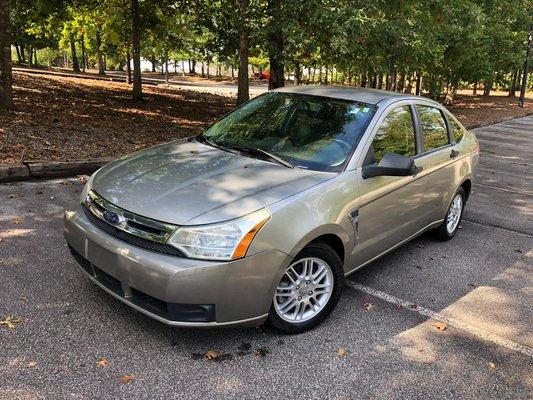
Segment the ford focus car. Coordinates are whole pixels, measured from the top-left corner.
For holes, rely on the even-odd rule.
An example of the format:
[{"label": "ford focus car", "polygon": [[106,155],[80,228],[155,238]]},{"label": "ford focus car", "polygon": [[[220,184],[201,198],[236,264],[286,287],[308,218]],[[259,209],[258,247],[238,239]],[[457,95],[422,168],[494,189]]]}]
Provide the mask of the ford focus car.
[{"label": "ford focus car", "polygon": [[470,191],[479,157],[479,142],[442,105],[424,98],[367,89],[323,87],[291,87],[265,93],[228,114],[199,136],[164,144],[124,157],[98,170],[88,181],[77,204],[65,213],[64,234],[74,259],[88,278],[112,295],[137,310],[172,326],[205,327],[261,324],[266,321],[284,332],[302,332],[315,326],[329,315],[341,296],[345,277],[429,229],[440,239],[449,240],[455,235]]}]

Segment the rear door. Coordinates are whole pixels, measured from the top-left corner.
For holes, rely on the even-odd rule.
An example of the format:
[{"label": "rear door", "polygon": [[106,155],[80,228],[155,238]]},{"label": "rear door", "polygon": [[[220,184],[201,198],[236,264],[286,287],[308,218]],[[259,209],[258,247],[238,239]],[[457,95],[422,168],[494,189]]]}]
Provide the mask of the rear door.
[{"label": "rear door", "polygon": [[430,207],[430,213],[428,214],[426,223],[429,224],[442,219],[447,208],[446,201],[454,194],[450,192],[455,190],[453,183],[454,179],[453,172],[449,167],[459,155],[453,147],[448,127],[448,123],[442,110],[438,106],[429,104],[417,103],[415,107],[420,128],[422,152],[420,156],[426,159],[428,166],[428,171],[431,177],[424,188],[424,200]]}]

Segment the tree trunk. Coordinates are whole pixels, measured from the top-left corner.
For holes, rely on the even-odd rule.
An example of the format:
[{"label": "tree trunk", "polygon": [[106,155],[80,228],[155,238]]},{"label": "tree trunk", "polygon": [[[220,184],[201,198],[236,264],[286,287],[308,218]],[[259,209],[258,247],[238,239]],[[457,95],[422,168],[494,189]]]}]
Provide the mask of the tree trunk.
[{"label": "tree trunk", "polygon": [[296,85],[300,85],[301,81],[301,68],[299,62],[297,62],[295,66],[294,73],[294,84]]},{"label": "tree trunk", "polygon": [[131,76],[131,69],[130,58],[130,54],[129,50],[130,49],[126,50],[126,63],[127,75],[126,82],[128,85],[131,84],[132,81]]},{"label": "tree trunk", "polygon": [[367,72],[363,72],[361,78],[361,86],[362,88],[366,88],[367,84]]},{"label": "tree trunk", "polygon": [[168,59],[168,51],[165,51],[164,55],[163,68],[162,66],[163,70],[162,72],[164,72],[165,82],[166,83],[168,84],[169,80]]},{"label": "tree trunk", "polygon": [[24,63],[26,62],[25,49],[24,45],[22,43],[20,46],[21,60],[21,62]]},{"label": "tree trunk", "polygon": [[378,77],[378,89],[383,89],[383,75],[381,72]]},{"label": "tree trunk", "polygon": [[156,59],[155,54],[153,54],[150,59],[151,65],[151,72],[155,73],[156,71]]},{"label": "tree trunk", "polygon": [[38,65],[37,50],[37,48],[35,48],[34,51],[34,65]]},{"label": "tree trunk", "polygon": [[0,0],[0,70],[0,110],[7,110],[11,109],[13,105],[12,94],[12,72],[11,49],[11,32],[10,9],[10,0]]},{"label": "tree trunk", "polygon": [[188,59],[188,66],[189,74],[193,73],[192,72],[192,66],[191,59]]},{"label": "tree trunk", "polygon": [[207,61],[206,66],[207,77],[209,80],[210,76],[210,63],[208,62]]},{"label": "tree trunk", "polygon": [[475,96],[477,95],[477,91],[478,81],[476,81],[474,82],[473,91],[473,95]]},{"label": "tree trunk", "polygon": [[32,67],[33,63],[33,45],[30,45],[29,52],[29,56],[28,63],[29,67]]},{"label": "tree trunk", "polygon": [[99,30],[96,34],[96,48],[98,59],[98,75],[105,75],[105,71],[104,64],[103,56],[101,48],[102,43],[101,42],[101,33]]},{"label": "tree trunk", "polygon": [[516,88],[516,84],[517,80],[518,70],[515,70],[511,78],[508,96],[513,97],[515,97]]},{"label": "tree trunk", "polygon": [[203,61],[202,60],[201,67],[201,76],[204,77],[205,77],[205,65]]},{"label": "tree trunk", "polygon": [[[185,76],[185,65],[183,59],[182,62],[182,76]],[[177,72],[176,69],[175,67],[175,72]]]},{"label": "tree trunk", "polygon": [[17,60],[19,64],[22,62],[20,50],[20,47],[16,44],[14,44],[16,50],[17,56]]},{"label": "tree trunk", "polygon": [[415,95],[419,96],[421,93],[421,74],[419,70],[416,74],[416,80]]},{"label": "tree trunk", "polygon": [[248,74],[249,30],[248,22],[249,0],[239,0],[240,24],[239,47],[239,56],[238,79],[237,106],[249,100],[249,78]]},{"label": "tree trunk", "polygon": [[489,96],[492,89],[493,82],[491,81],[484,83],[484,89],[483,96]]},{"label": "tree trunk", "polygon": [[282,0],[268,0],[268,10],[271,20],[268,29],[269,54],[270,70],[269,89],[273,89],[284,86],[284,41],[282,27],[280,20],[282,17]]},{"label": "tree trunk", "polygon": [[73,72],[77,73],[81,73],[78,60],[76,52],[76,49],[75,42],[73,34],[70,34],[70,43],[72,59],[72,64]]},{"label": "tree trunk", "polygon": [[132,22],[133,56],[133,87],[132,96],[134,100],[138,100],[142,99],[142,85],[141,68],[140,39],[141,33],[139,4],[139,0],[131,0]]},{"label": "tree trunk", "polygon": [[81,42],[82,58],[81,67],[83,72],[85,72],[86,68],[86,51],[85,44],[84,35],[82,35],[80,44]]}]

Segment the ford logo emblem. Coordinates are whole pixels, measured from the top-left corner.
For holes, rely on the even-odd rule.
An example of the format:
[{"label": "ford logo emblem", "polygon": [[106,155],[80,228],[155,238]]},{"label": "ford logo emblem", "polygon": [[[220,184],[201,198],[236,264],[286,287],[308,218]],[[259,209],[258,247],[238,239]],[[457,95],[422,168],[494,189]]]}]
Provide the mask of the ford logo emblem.
[{"label": "ford logo emblem", "polygon": [[105,210],[103,214],[104,219],[111,224],[116,225],[122,222],[123,222],[124,218],[116,213],[112,212],[108,210]]}]

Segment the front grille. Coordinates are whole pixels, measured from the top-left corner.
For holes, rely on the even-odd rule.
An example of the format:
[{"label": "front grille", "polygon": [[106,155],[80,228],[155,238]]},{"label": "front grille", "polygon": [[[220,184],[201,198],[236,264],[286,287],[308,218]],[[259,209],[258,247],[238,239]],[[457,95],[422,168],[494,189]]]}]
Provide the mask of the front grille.
[{"label": "front grille", "polygon": [[128,287],[132,296],[125,297],[122,282],[99,268],[92,264],[73,248],[69,245],[70,252],[80,267],[87,273],[112,292],[151,313],[170,321],[181,322],[212,322],[216,321],[215,308],[215,304],[185,304],[165,302],[132,287]]},{"label": "front grille", "polygon": [[184,256],[181,251],[170,245],[156,242],[139,237],[119,229],[107,223],[96,216],[89,210],[85,204],[81,204],[87,218],[96,226],[110,235],[132,245],[151,251],[169,255],[182,257]]}]

